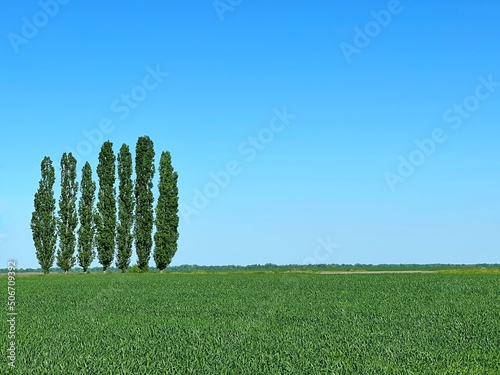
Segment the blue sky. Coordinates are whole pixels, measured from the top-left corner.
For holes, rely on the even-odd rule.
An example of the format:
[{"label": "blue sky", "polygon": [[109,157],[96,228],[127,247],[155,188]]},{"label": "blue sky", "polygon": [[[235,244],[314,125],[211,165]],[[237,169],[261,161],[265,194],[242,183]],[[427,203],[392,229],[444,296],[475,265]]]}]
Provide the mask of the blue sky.
[{"label": "blue sky", "polygon": [[[116,153],[123,142],[134,148],[138,136],[149,135],[155,143],[157,163],[162,150],[169,150],[179,178],[181,212],[179,250],[172,264],[344,263],[498,263],[500,238],[500,129],[500,54],[498,50],[500,5],[497,1],[359,1],[355,2],[234,0],[113,2],[109,1],[45,0],[0,3],[0,121],[2,128],[0,155],[0,252],[3,265],[11,258],[18,259],[20,267],[38,267],[29,224],[43,156],[50,156],[58,169],[62,152],[72,151],[78,159],[78,171],[88,159],[95,171],[100,142],[112,140]],[[60,178],[54,187],[58,198]]]}]

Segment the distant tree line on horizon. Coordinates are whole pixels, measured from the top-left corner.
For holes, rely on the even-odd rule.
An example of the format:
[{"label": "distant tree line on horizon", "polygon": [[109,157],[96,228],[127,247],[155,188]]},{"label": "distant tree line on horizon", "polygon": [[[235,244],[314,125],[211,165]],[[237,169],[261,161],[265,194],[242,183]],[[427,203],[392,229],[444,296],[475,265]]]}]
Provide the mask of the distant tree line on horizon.
[{"label": "distant tree line on horizon", "polygon": [[[234,265],[196,265],[184,264],[176,266],[170,266],[164,271],[175,272],[180,272],[213,271],[217,272],[240,271],[282,271],[286,272],[291,271],[326,270],[349,271],[354,271],[367,270],[371,271],[392,270],[439,270],[454,269],[483,268],[487,269],[500,268],[500,264],[295,264],[279,265],[268,263],[266,264]],[[15,272],[22,273],[37,273],[44,271],[40,268],[18,268]],[[121,272],[120,269],[111,266],[106,269],[110,272]],[[100,267],[92,267],[87,270],[96,272],[103,269]],[[73,268],[69,272],[74,273],[81,272],[82,268]],[[148,271],[153,272],[158,271],[157,267],[151,266]],[[57,267],[50,269],[55,272],[65,272]],[[8,272],[8,268],[0,269],[0,274]],[[132,267],[128,272],[132,272],[136,267]]]},{"label": "distant tree line on horizon", "polygon": [[[99,188],[96,196],[97,187],[92,177],[92,168],[87,160],[82,169],[81,183],[77,182],[77,161],[71,152],[63,154],[61,160],[61,191],[59,201],[59,209],[56,215],[56,202],[54,195],[55,171],[50,157],[45,156],[41,163],[41,178],[34,200],[34,208],[31,221],[31,228],[38,261],[44,273],[48,274],[55,261],[58,267],[66,273],[77,263],[87,273],[96,255],[104,273],[110,267],[116,255],[116,266],[124,273],[129,267],[134,246],[137,256],[137,267],[140,272],[148,271],[151,252],[154,245],[153,257],[157,268],[161,272],[170,264],[177,250],[178,230],[178,175],[172,166],[170,152],[162,151],[159,166],[158,201],[154,208],[153,181],[155,173],[154,159],[155,155],[154,144],[148,136],[138,137],[135,152],[135,180],[132,179],[132,155],[127,144],[122,145],[116,158],[113,149],[113,144],[109,141],[104,142],[99,153],[97,172]],[[118,193],[115,189],[116,174],[118,174]]]}]

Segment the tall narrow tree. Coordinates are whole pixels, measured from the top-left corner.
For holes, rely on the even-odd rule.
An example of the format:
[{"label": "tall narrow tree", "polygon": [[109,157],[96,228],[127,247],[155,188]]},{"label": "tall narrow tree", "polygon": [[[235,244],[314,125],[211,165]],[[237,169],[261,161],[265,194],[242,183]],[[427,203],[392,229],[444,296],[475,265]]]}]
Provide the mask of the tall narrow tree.
[{"label": "tall narrow tree", "polygon": [[76,259],[74,255],[76,243],[76,229],[78,222],[76,203],[78,191],[78,183],[76,179],[76,168],[77,162],[71,153],[63,153],[61,160],[61,193],[59,201],[59,208],[57,226],[59,241],[59,248],[57,252],[57,265],[66,273],[74,266]]},{"label": "tall narrow tree", "polygon": [[179,219],[178,214],[178,189],[177,185],[178,175],[174,170],[171,163],[171,155],[167,150],[161,153],[159,172],[159,196],[156,208],[156,218],[155,216],[156,231],[154,235],[155,247],[153,256],[157,267],[161,273],[170,263],[177,250],[178,230]]},{"label": "tall narrow tree", "polygon": [[129,266],[132,253],[133,237],[132,233],[134,208],[134,190],[132,178],[132,155],[128,145],[123,144],[120,149],[117,160],[118,164],[119,191],[118,194],[118,215],[119,221],[117,229],[117,255],[116,266],[124,272]]},{"label": "tall narrow tree", "polygon": [[50,158],[46,156],[41,163],[41,179],[39,183],[39,187],[34,197],[34,210],[32,214],[31,225],[32,235],[38,261],[43,271],[47,275],[54,262],[57,237],[57,224],[55,212],[56,206],[56,202],[54,195],[53,186],[55,182],[55,171]]},{"label": "tall narrow tree", "polygon": [[97,212],[95,216],[96,230],[97,252],[99,261],[103,267],[104,273],[113,261],[115,246],[116,212],[116,193],[115,186],[116,174],[115,165],[116,159],[112,148],[113,146],[112,142],[106,141],[102,146],[99,155],[99,162],[97,168],[97,173],[99,180],[99,187],[97,208]]},{"label": "tall narrow tree", "polygon": [[81,189],[81,195],[78,209],[80,225],[78,229],[78,264],[83,268],[83,272],[86,272],[95,257],[95,234],[94,211],[96,183],[92,180],[92,169],[89,163],[87,161],[82,170]]},{"label": "tall narrow tree", "polygon": [[140,270],[147,271],[153,242],[152,238],[153,224],[153,207],[154,199],[152,190],[153,186],[153,179],[155,171],[154,160],[155,155],[153,141],[147,136],[143,136],[138,138],[136,146],[135,167],[136,176],[135,189],[135,224],[134,229],[136,249],[138,260],[138,266]]}]

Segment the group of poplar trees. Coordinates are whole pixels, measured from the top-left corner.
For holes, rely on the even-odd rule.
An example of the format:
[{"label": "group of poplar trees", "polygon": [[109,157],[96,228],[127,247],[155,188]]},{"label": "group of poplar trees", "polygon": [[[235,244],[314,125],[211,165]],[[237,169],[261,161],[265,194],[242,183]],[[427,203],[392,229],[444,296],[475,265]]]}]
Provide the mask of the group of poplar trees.
[{"label": "group of poplar trees", "polygon": [[[59,202],[59,209],[56,215],[56,202],[54,195],[55,171],[50,158],[46,156],[41,163],[41,179],[34,200],[34,210],[32,214],[31,227],[37,258],[44,273],[48,273],[57,257],[57,265],[66,273],[77,263],[86,273],[96,255],[105,272],[110,267],[116,255],[116,266],[124,272],[129,268],[134,243],[137,256],[137,266],[142,271],[147,271],[152,248],[154,244],[153,259],[161,273],[171,262],[177,250],[178,230],[178,190],[177,183],[178,175],[172,167],[170,153],[166,151],[162,152],[159,165],[158,201],[154,208],[153,181],[155,173],[154,159],[155,155],[153,141],[147,136],[138,137],[135,158],[135,182],[133,178],[132,154],[128,145],[123,143],[116,158],[113,149],[113,144],[109,141],[104,142],[100,150],[97,171],[99,188],[96,196],[97,187],[92,177],[92,168],[88,162],[83,166],[80,185],[77,181],[77,161],[71,153],[64,153],[61,159],[61,192]],[[116,189],[116,171],[118,176],[118,193]]]}]

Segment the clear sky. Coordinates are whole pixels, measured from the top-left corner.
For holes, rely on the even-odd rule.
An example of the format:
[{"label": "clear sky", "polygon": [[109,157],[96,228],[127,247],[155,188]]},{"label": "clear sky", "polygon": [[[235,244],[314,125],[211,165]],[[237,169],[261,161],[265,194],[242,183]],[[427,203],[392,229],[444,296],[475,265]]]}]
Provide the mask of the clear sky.
[{"label": "clear sky", "polygon": [[59,165],[62,152],[72,151],[78,160],[79,179],[82,165],[88,160],[95,171],[100,144],[109,138],[117,152],[123,142],[134,148],[138,136],[149,135],[155,144],[157,164],[162,150],[169,150],[179,177],[180,203],[179,249],[172,265],[187,264],[213,265],[267,263],[498,263],[500,258],[500,49],[500,4],[497,0],[391,1],[294,1],[263,0],[127,1],[30,0],[0,2],[0,180],[0,262],[6,267],[8,258],[18,259],[20,267],[38,267],[29,225],[43,157],[50,156],[56,168],[56,199],[59,193]]}]

